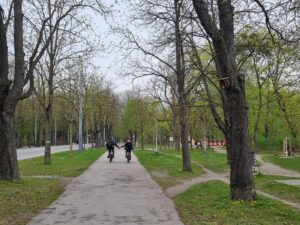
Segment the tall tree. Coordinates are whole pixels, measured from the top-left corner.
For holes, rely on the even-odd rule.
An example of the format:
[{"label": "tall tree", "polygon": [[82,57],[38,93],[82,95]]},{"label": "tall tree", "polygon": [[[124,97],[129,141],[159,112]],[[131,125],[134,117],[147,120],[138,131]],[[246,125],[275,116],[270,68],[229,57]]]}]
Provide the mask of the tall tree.
[{"label": "tall tree", "polygon": [[217,5],[219,17],[219,28],[218,26],[209,13],[209,10],[207,2],[203,0],[193,0],[195,10],[200,21],[204,29],[212,40],[213,45],[216,56],[216,67],[218,67],[220,83],[225,90],[228,106],[223,109],[228,113],[229,117],[227,132],[228,132],[227,145],[227,149],[230,159],[230,198],[233,200],[254,200],[256,197],[252,174],[252,166],[248,156],[249,148],[249,140],[247,114],[247,106],[245,92],[245,75],[238,72],[235,61],[234,30],[234,25],[233,8],[231,0],[218,0]]}]

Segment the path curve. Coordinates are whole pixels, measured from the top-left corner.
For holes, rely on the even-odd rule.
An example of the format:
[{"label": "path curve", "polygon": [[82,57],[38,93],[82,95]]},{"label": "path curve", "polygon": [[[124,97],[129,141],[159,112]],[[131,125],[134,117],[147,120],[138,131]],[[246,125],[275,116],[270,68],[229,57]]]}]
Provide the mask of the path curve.
[{"label": "path curve", "polygon": [[183,225],[179,218],[172,200],[165,196],[160,187],[151,179],[150,175],[138,161],[134,155],[131,163],[127,164],[123,150],[116,150],[116,156],[113,162],[109,164],[106,153],[90,167],[85,173],[78,177],[73,179],[66,188],[65,192],[61,197],[32,220],[29,225],[51,225],[55,224],[74,225],[120,225]]},{"label": "path curve", "polygon": [[[205,168],[202,164],[192,161],[195,164],[201,167],[202,167],[205,172],[205,174],[201,175],[198,177],[187,180],[179,184],[174,186],[167,189],[165,189],[165,194],[169,197],[174,197],[179,194],[187,191],[187,190],[195,185],[208,182],[209,181],[217,180],[222,181],[228,184],[230,183],[229,180],[229,174],[227,173],[216,173]],[[287,200],[277,197],[273,195],[256,189],[256,193],[283,203],[291,206],[299,210],[300,210],[300,204],[295,202],[291,202]]]},{"label": "path curve", "polygon": [[267,175],[274,175],[290,177],[300,178],[300,173],[294,171],[288,170],[276,165],[270,163],[262,160],[262,158],[263,156],[259,154],[256,154],[257,160],[258,160],[262,163],[261,164],[259,168],[260,172]]}]

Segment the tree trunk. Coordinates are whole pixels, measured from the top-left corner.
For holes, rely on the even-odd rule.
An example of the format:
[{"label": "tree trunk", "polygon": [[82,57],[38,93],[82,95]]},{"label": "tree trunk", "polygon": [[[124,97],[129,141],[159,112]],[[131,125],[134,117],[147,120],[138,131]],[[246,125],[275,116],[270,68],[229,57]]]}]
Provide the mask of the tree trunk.
[{"label": "tree trunk", "polygon": [[192,171],[192,168],[190,156],[188,138],[188,134],[189,130],[187,118],[186,100],[185,85],[185,71],[183,55],[182,46],[182,41],[180,29],[180,5],[179,0],[174,0],[175,12],[175,37],[176,65],[177,88],[179,99],[178,98],[179,108],[179,118],[181,130],[182,155],[183,165],[183,171]]},{"label": "tree trunk", "polygon": [[100,131],[96,129],[94,136],[95,146],[97,148],[99,148],[101,146],[99,138],[100,134]]},{"label": "tree trunk", "polygon": [[257,136],[259,131],[259,127],[261,114],[262,106],[262,89],[263,88],[259,87],[259,96],[257,97],[259,97],[258,101],[259,99],[258,106],[258,112],[257,112],[255,124],[253,134],[253,140],[255,148],[259,147],[258,146]]},{"label": "tree trunk", "polygon": [[18,165],[16,147],[15,133],[14,124],[14,114],[12,113],[6,113],[2,111],[0,111],[0,179],[13,180],[21,178],[19,174]]},{"label": "tree trunk", "polygon": [[69,125],[69,140],[70,150],[72,153],[73,147],[73,138],[72,140],[73,136],[73,134],[72,125],[73,127],[72,120]]},{"label": "tree trunk", "polygon": [[230,117],[230,126],[231,124],[230,134],[229,151],[231,164],[230,162],[230,198],[233,200],[251,200],[255,199],[255,191],[253,182],[252,177],[252,166],[251,161],[249,157],[249,147],[248,125],[246,107],[246,101],[245,97],[241,92],[237,92],[233,91],[229,99]]},{"label": "tree trunk", "polygon": [[183,171],[192,171],[192,168],[190,154],[188,138],[188,133],[189,129],[187,121],[186,109],[186,105],[185,100],[182,96],[179,97],[180,111],[179,113],[180,117],[181,135],[182,152],[183,166]]},{"label": "tree trunk", "polygon": [[172,125],[173,133],[175,148],[178,151],[180,151],[180,138],[178,132],[179,131],[178,124],[178,114],[177,110],[178,111],[176,107],[174,105],[173,107],[173,114]]},{"label": "tree trunk", "polygon": [[141,138],[141,149],[144,150],[144,123],[145,122],[141,121],[141,136],[140,134]]},{"label": "tree trunk", "polygon": [[51,164],[51,141],[52,137],[51,132],[51,116],[52,106],[50,105],[49,104],[46,110],[45,131],[45,151],[44,160],[44,164]]},{"label": "tree trunk", "polygon": [[13,86],[8,78],[8,52],[6,31],[3,19],[4,17],[2,9],[0,5],[0,179],[14,180],[20,178],[18,169],[18,165],[16,149],[16,137],[14,123],[14,115],[18,101],[22,93],[24,84],[24,61],[23,38],[23,23],[22,0],[14,0],[14,32],[15,68],[14,81]]}]

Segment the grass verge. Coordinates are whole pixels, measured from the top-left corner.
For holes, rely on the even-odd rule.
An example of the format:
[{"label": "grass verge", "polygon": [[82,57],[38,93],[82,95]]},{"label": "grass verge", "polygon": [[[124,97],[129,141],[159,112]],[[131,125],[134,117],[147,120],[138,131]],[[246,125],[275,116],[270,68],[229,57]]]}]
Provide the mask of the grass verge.
[{"label": "grass verge", "polygon": [[[43,165],[43,158],[39,157],[32,159],[24,160],[19,162],[21,175],[26,177],[18,181],[10,182],[0,180],[0,225],[22,225],[28,223],[32,217],[36,215],[40,211],[45,208],[59,197],[63,193],[66,180],[64,177],[78,176],[83,172],[97,159],[104,153],[104,150],[88,150],[81,154],[74,152],[70,155],[68,152],[52,154],[52,165]],[[56,175],[52,178],[40,179],[29,176],[37,176],[39,175],[43,176],[46,175]]]},{"label": "grass verge", "polygon": [[264,161],[272,163],[286,169],[292,170],[298,172],[300,172],[300,157],[290,157],[272,156],[263,156],[263,158],[262,158]]},{"label": "grass verge", "polygon": [[203,173],[203,170],[199,167],[195,165],[193,167],[193,173],[182,171],[182,161],[180,158],[170,155],[163,154],[157,153],[157,154],[151,151],[143,151],[139,150],[134,152],[135,154],[143,165],[152,176],[155,181],[163,188],[167,188],[175,185],[179,183],[184,180],[194,177],[198,176]]},{"label": "grass verge", "polygon": [[176,205],[181,218],[185,225],[193,225],[224,224],[228,225],[245,224],[249,225],[260,224],[270,224],[275,225],[290,224],[299,224],[300,218],[300,213],[292,208],[274,200],[260,196],[258,201],[248,202],[244,202],[238,201],[234,202],[228,199],[229,190],[228,185],[219,181],[213,181],[194,186],[186,192],[179,195],[175,198]]},{"label": "grass verge", "polygon": [[79,151],[57,153],[52,155],[51,160],[51,165],[44,165],[43,161],[43,157],[39,157],[31,159],[25,160],[20,161],[19,164],[21,176],[36,176],[40,175],[47,176],[54,176],[73,177],[78,176],[85,171],[88,166],[90,165],[104,153],[104,150],[87,150],[82,153],[77,152]]}]

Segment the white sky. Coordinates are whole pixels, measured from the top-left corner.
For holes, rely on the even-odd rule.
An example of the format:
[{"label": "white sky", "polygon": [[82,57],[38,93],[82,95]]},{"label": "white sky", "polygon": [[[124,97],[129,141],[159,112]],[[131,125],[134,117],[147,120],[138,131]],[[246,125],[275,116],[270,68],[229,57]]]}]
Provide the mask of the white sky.
[{"label": "white sky", "polygon": [[[95,15],[94,19],[95,27],[96,31],[101,35],[101,39],[108,48],[108,51],[104,53],[100,53],[98,57],[94,61],[95,65],[100,67],[101,73],[106,75],[105,79],[112,82],[116,93],[121,93],[128,90],[132,90],[135,85],[145,87],[147,79],[137,79],[133,81],[131,78],[126,77],[122,77],[121,72],[124,61],[122,57],[122,53],[118,47],[120,43],[120,36],[111,32],[109,26],[102,16],[98,15]],[[126,6],[115,6],[114,9],[118,12],[114,14],[115,20],[122,24],[124,26],[128,26],[127,17],[129,12]],[[112,24],[112,18],[108,18],[108,22]],[[104,0],[108,4],[112,2],[109,0]]]}]

